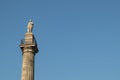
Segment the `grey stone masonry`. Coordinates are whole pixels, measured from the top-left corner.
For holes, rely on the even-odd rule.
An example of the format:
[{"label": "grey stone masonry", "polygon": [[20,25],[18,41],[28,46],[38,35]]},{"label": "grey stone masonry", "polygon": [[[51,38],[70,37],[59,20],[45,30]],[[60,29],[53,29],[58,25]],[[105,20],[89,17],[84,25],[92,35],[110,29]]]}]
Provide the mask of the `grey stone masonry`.
[{"label": "grey stone masonry", "polygon": [[34,36],[32,32],[26,32],[24,39],[21,41],[20,47],[22,51],[22,67],[21,80],[34,80],[34,57],[35,55],[38,51],[37,44]]}]

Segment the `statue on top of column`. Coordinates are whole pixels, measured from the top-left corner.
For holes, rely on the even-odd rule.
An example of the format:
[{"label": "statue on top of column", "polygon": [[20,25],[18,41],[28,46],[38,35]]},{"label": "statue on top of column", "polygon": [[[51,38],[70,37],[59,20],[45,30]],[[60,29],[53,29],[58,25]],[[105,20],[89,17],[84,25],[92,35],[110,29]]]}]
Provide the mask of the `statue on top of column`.
[{"label": "statue on top of column", "polygon": [[33,26],[34,25],[32,19],[30,19],[29,23],[28,21],[27,31],[28,33],[32,32]]}]

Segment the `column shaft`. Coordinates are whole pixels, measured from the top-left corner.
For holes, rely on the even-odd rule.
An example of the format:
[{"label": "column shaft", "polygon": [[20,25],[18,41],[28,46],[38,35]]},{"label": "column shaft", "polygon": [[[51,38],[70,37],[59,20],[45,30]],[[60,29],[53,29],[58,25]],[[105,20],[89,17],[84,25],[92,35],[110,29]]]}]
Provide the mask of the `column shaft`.
[{"label": "column shaft", "polygon": [[22,69],[22,76],[21,80],[34,80],[34,54],[31,52],[25,52],[24,54],[23,52],[23,56]]}]

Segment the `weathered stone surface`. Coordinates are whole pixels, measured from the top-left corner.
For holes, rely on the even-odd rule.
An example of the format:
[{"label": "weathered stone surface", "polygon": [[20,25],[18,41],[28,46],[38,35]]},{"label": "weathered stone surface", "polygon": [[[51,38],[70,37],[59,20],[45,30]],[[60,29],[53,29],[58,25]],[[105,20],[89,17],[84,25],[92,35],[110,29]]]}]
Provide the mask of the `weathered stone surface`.
[{"label": "weathered stone surface", "polygon": [[34,36],[32,32],[27,32],[25,35],[25,37],[23,41],[21,42],[20,47],[22,51],[22,57],[23,55],[22,62],[22,69],[21,80],[34,80],[34,59],[35,53],[39,52],[38,51],[37,44],[35,40]]}]

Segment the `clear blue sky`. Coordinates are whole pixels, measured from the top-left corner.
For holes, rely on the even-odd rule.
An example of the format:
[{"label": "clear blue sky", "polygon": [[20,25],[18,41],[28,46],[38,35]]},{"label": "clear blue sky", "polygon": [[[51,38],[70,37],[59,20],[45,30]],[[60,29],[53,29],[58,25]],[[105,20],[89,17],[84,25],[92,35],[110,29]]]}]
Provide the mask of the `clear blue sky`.
[{"label": "clear blue sky", "polygon": [[34,22],[34,27],[33,32],[35,35],[38,45],[40,51],[35,57],[35,80],[120,80],[120,0],[0,0],[0,45],[1,43],[0,50],[0,80],[21,80],[21,72],[22,56],[21,51],[19,47],[20,41],[23,38],[26,31],[27,24],[30,18],[32,18]]}]

